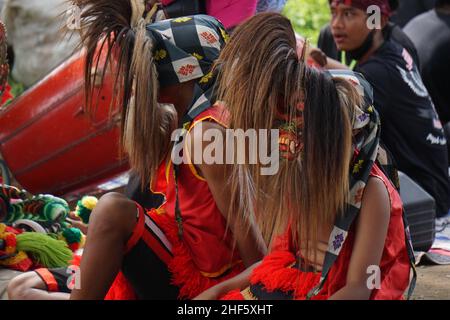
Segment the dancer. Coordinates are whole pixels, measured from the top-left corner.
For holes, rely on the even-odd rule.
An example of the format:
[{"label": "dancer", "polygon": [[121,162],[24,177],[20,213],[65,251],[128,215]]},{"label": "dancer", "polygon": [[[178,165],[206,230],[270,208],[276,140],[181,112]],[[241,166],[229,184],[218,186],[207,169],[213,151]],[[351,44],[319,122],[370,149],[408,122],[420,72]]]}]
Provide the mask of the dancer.
[{"label": "dancer", "polygon": [[379,117],[372,104],[371,88],[363,77],[350,71],[333,71],[333,75],[308,68],[297,54],[295,35],[289,20],[279,14],[259,14],[237,29],[217,62],[220,68],[219,81],[219,100],[226,101],[230,116],[230,128],[278,128],[280,132],[280,170],[276,176],[264,177],[259,175],[259,165],[235,165],[231,176],[233,189],[232,197],[240,199],[236,210],[252,214],[259,224],[266,239],[271,242],[270,252],[261,263],[257,263],[238,276],[222,283],[201,294],[198,299],[341,299],[401,299],[409,283],[411,251],[409,238],[404,228],[402,204],[399,194],[376,164],[379,138]]},{"label": "dancer", "polygon": [[[265,246],[256,227],[239,218],[240,213],[226,218],[229,201],[226,186],[225,165],[185,164],[175,165],[171,162],[172,134],[175,129],[183,128],[183,134],[174,144],[183,144],[183,157],[187,158],[186,145],[181,140],[195,126],[202,123],[204,129],[225,130],[221,123],[221,107],[216,105],[213,93],[215,76],[209,71],[228,37],[223,26],[214,18],[201,15],[149,23],[152,18],[142,1],[81,0],[80,4],[85,10],[82,17],[83,42],[87,50],[86,79],[87,105],[91,111],[96,104],[91,77],[98,69],[98,42],[106,51],[110,61],[115,58],[117,74],[115,89],[122,94],[113,102],[122,104],[122,139],[132,167],[143,179],[142,184],[151,183],[153,192],[164,194],[164,204],[146,212],[137,204],[118,194],[109,194],[101,198],[91,216],[86,246],[81,263],[81,287],[71,292],[71,299],[103,299],[120,269],[139,299],[191,298],[211,286],[240,272],[243,268],[261,259],[265,251]],[[194,143],[198,137],[191,135]]]}]

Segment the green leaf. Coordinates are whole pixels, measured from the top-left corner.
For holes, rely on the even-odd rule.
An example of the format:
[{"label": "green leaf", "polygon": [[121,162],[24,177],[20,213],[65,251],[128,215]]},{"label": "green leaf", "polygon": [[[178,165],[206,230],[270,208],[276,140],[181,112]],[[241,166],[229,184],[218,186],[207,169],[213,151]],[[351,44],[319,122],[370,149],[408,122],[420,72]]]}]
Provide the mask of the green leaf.
[{"label": "green leaf", "polygon": [[316,46],[320,30],[324,25],[330,21],[330,12],[328,2],[328,0],[289,0],[286,5],[283,11],[283,14],[290,19],[296,32],[302,36],[309,39],[312,44]]}]

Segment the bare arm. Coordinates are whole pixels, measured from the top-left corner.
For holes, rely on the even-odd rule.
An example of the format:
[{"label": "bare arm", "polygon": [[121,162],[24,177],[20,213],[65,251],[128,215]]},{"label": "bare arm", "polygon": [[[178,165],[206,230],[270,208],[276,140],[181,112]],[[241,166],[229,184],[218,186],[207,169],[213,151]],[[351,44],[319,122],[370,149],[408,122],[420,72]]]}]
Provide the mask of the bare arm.
[{"label": "bare arm", "polygon": [[[245,266],[248,267],[260,260],[266,254],[267,248],[257,226],[237,217],[243,213],[236,213],[236,215],[228,217],[228,212],[231,200],[229,187],[227,182],[226,169],[226,165],[222,164],[206,164],[203,160],[201,164],[195,165],[199,172],[206,180],[210,190],[216,202],[218,208],[226,219],[229,218],[228,224],[233,234],[235,240],[242,260]],[[194,130],[187,136],[187,148],[192,156],[194,152],[195,141],[199,141],[198,145],[202,145],[203,151],[211,142],[202,142],[203,132],[210,129],[214,129],[220,131],[223,136],[223,141],[225,141],[225,129],[221,126],[213,122],[204,121],[202,124],[202,130]],[[226,150],[224,150],[224,155],[226,154]]]},{"label": "bare arm", "polygon": [[253,265],[238,275],[219,284],[207,290],[195,298],[194,300],[215,300],[227,293],[231,291],[237,289],[242,290],[250,285],[250,277],[252,272],[256,267],[260,265],[261,261]]},{"label": "bare arm", "polygon": [[318,48],[314,47],[308,47],[308,49],[306,55],[306,59],[310,58],[311,59],[319,65],[326,69],[330,70],[333,69],[343,69],[348,71],[349,67],[336,60],[326,56],[324,52]]},{"label": "bare arm", "polygon": [[328,70],[337,69],[349,70],[349,67],[336,60],[326,56],[320,49],[316,48],[309,48],[308,53],[307,57],[308,57],[318,64],[323,68]]},{"label": "bare arm", "polygon": [[383,252],[390,219],[390,199],[386,188],[383,182],[377,178],[370,178],[363,197],[361,210],[356,227],[356,236],[353,251],[348,270],[346,286],[333,295],[329,300],[364,300],[369,299],[372,291],[367,285],[367,281],[369,277],[368,270],[369,266],[379,266]]},{"label": "bare arm", "polygon": [[[334,59],[327,57],[325,53],[320,49],[308,43],[306,48],[305,57],[306,62],[310,59],[314,61],[314,63],[321,67],[329,70],[334,69],[349,69],[347,66]],[[296,33],[297,49],[297,54],[302,57],[304,48],[306,42],[304,38]]]},{"label": "bare arm", "polygon": [[124,253],[126,243],[134,228],[136,221],[137,209],[135,204],[127,199],[123,196],[116,194],[107,194],[109,195],[103,196],[92,213],[88,231],[87,240],[80,267],[80,272],[81,284],[77,290],[77,283],[71,294],[70,299],[79,299],[100,300],[104,298],[120,269]]},{"label": "bare arm", "polygon": [[69,300],[70,295],[68,293],[58,292],[49,292],[46,284],[36,272],[31,271],[22,274],[14,278],[9,282],[7,290],[8,290],[8,299],[11,300]]},{"label": "bare arm", "polygon": [[331,70],[332,69],[340,69],[349,70],[349,67],[345,65],[340,62],[329,57],[327,57],[327,64],[325,65],[325,69]]}]

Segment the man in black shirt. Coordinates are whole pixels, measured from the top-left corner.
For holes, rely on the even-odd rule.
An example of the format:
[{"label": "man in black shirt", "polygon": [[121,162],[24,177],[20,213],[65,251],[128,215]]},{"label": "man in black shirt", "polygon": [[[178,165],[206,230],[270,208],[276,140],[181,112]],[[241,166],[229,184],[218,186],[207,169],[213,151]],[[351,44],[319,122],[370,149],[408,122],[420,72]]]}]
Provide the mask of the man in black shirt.
[{"label": "man in black shirt", "polygon": [[[422,81],[417,67],[408,51],[396,43],[384,39],[382,29],[386,26],[390,12],[388,0],[333,0],[331,4],[332,17],[331,24],[332,34],[338,49],[345,52],[357,61],[355,71],[362,73],[372,85],[374,89],[375,106],[381,116],[382,128],[381,138],[396,160],[398,168],[412,178],[436,199],[438,217],[447,215],[450,204],[449,198],[450,192],[449,188],[447,146],[441,123],[434,108],[433,104]],[[377,5],[382,15],[380,28],[369,29],[367,9],[372,4]]]},{"label": "man in black shirt", "polygon": [[[391,40],[397,43],[406,48],[413,58],[416,65],[420,66],[420,59],[414,44],[405,32],[397,25],[392,22],[389,22],[383,30],[383,33],[385,40]],[[321,30],[319,36],[318,43],[318,47],[329,57],[342,62],[342,52],[338,50],[334,41],[331,30],[330,25],[325,25]],[[345,61],[346,64],[350,63],[350,61]]]},{"label": "man in black shirt", "polygon": [[450,73],[450,0],[437,0],[436,8],[413,19],[404,29],[417,48],[420,59],[423,63],[421,65],[421,75],[439,114],[441,120],[444,124],[450,122],[450,92],[448,82],[448,77]]},{"label": "man in black shirt", "polygon": [[[415,62],[418,66],[420,65],[419,58],[417,51],[413,43],[400,27],[396,24],[391,21],[390,20],[384,29],[383,28],[383,33],[385,40],[392,40],[398,43],[402,46],[405,47],[412,56]],[[329,23],[321,29],[318,41],[318,47],[329,57],[336,60],[341,61],[347,64],[351,63],[351,61],[342,61],[342,52],[338,50],[334,41]],[[397,9],[398,5],[398,1],[396,0],[389,1],[390,8],[393,12]]]}]

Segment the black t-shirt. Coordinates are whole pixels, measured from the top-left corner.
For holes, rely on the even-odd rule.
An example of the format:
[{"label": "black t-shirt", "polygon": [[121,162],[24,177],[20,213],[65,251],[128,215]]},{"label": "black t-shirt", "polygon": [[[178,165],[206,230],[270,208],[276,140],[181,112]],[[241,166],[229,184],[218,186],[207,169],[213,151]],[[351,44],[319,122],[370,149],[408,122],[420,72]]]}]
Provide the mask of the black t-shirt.
[{"label": "black t-shirt", "polygon": [[[385,40],[392,40],[396,42],[408,50],[408,51],[412,56],[415,62],[418,66],[420,65],[419,58],[415,47],[413,43],[400,27],[391,22],[390,21],[383,30]],[[334,41],[331,31],[330,25],[328,24],[321,29],[318,41],[318,46],[327,56],[336,60],[341,61],[341,52],[337,48]]]},{"label": "black t-shirt", "polygon": [[381,138],[393,155],[399,169],[404,172],[413,179],[435,198],[437,207],[437,213],[440,217],[448,212],[450,196],[448,169],[447,144],[442,127],[432,102],[422,81],[418,70],[411,57],[405,49],[392,41],[386,41],[365,63],[356,66],[355,71],[362,73],[372,85],[374,89],[375,106],[381,116]]},{"label": "black t-shirt", "polygon": [[450,14],[442,14],[434,10],[432,10],[417,17],[408,24],[404,30],[415,44],[421,61],[421,72],[423,80],[430,94],[438,112],[442,122],[446,123],[450,122],[450,88],[449,84],[450,66]]}]

